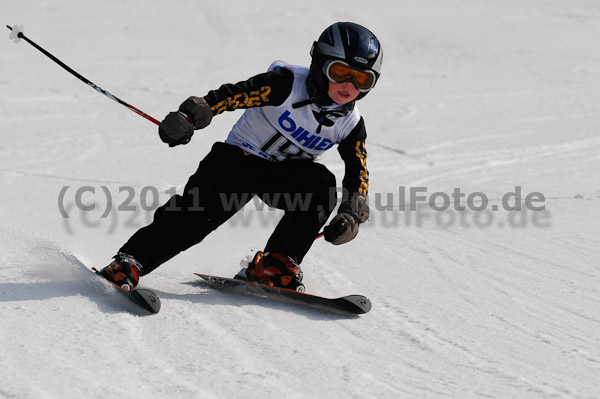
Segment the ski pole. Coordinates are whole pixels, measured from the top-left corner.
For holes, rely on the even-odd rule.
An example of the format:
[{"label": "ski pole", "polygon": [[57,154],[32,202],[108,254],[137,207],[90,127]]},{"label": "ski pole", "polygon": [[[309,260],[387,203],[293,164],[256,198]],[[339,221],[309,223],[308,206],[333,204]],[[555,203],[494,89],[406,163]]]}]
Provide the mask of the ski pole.
[{"label": "ski pole", "polygon": [[[22,26],[14,31],[16,32],[17,32],[15,42],[18,42],[18,39],[23,39],[67,71],[93,89],[125,107],[157,125],[161,125],[159,121],[135,107],[118,98],[109,92],[101,88],[74,70],[47,51],[41,47],[24,35]],[[8,29],[13,30],[9,25],[6,25]],[[12,34],[9,38],[13,39]]]}]

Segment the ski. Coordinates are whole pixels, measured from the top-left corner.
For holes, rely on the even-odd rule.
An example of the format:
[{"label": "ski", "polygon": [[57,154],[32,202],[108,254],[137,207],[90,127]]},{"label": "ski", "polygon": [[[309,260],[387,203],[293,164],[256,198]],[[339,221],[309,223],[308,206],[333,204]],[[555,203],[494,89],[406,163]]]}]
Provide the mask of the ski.
[{"label": "ski", "polygon": [[[131,301],[146,310],[150,312],[155,314],[159,312],[161,307],[161,303],[160,299],[156,293],[148,289],[141,288],[137,288],[133,290],[126,290],[122,289],[118,286],[110,281],[106,280],[102,276],[102,279],[114,286],[118,292],[126,297]],[[95,274],[100,276],[99,270],[92,268],[92,270]]]},{"label": "ski", "polygon": [[296,304],[300,304],[323,310],[339,313],[350,314],[363,314],[369,312],[371,308],[371,302],[367,297],[360,295],[350,295],[337,298],[330,298],[303,293],[283,288],[274,287],[239,279],[229,278],[197,273],[193,273],[201,278],[209,287],[226,290],[232,290],[244,294],[257,296],[265,298],[272,298]]}]

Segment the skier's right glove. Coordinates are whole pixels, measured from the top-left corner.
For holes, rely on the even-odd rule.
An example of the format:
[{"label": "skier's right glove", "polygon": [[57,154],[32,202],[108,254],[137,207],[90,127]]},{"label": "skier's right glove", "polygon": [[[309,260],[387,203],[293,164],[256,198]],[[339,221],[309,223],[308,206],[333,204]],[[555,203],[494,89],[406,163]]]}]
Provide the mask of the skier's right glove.
[{"label": "skier's right glove", "polygon": [[347,200],[341,203],[337,214],[332,220],[329,225],[325,227],[323,232],[325,240],[336,245],[344,244],[355,238],[359,230],[359,224],[366,222],[369,216],[369,208],[365,198],[356,193]]},{"label": "skier's right glove", "polygon": [[191,96],[180,105],[178,112],[170,112],[167,116],[161,123],[159,127],[159,135],[162,141],[169,144],[170,148],[177,145],[187,144],[190,141],[195,129],[196,130],[204,128],[210,124],[213,115],[209,105],[204,98],[200,98]]},{"label": "skier's right glove", "polygon": [[186,114],[182,112],[171,112],[164,119],[159,126],[159,135],[162,141],[169,144],[169,147],[173,147],[182,144],[186,144],[190,141],[194,131],[193,126]]}]

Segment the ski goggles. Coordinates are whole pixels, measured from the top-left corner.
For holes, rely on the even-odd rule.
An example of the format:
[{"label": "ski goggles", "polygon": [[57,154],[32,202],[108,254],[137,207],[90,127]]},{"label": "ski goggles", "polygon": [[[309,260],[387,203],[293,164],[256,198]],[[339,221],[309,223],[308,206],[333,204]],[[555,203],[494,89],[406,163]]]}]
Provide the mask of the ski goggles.
[{"label": "ski goggles", "polygon": [[349,81],[353,82],[354,86],[361,92],[367,92],[374,87],[376,80],[376,76],[374,72],[370,70],[362,70],[354,68],[345,62],[340,60],[334,60],[324,65],[324,73],[329,80],[336,83],[341,83]]}]

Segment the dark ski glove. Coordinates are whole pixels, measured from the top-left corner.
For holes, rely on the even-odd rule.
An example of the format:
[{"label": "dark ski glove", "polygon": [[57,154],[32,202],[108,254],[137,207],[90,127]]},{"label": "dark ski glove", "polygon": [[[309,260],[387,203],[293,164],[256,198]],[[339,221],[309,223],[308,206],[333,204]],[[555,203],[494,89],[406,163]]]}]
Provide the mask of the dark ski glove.
[{"label": "dark ski glove", "polygon": [[182,144],[187,144],[190,140],[195,130],[202,129],[210,124],[213,115],[209,105],[204,98],[200,98],[191,96],[180,105],[178,112],[170,112],[167,116],[161,123],[159,127],[159,135],[162,141],[169,144],[170,147]]},{"label": "dark ski glove", "polygon": [[202,129],[208,126],[212,120],[213,114],[210,107],[204,98],[202,98],[191,96],[180,105],[179,111],[184,113],[192,121],[194,130]]},{"label": "dark ski glove", "polygon": [[359,230],[359,224],[366,222],[369,216],[369,207],[365,199],[356,192],[351,198],[341,203],[337,214],[332,220],[329,225],[324,228],[324,236],[325,240],[336,245],[344,244],[355,238]]},{"label": "dark ski glove", "polygon": [[169,144],[170,148],[181,144],[186,144],[190,141],[194,131],[193,126],[188,116],[181,112],[171,112],[164,119],[159,126],[159,135],[162,141]]}]

